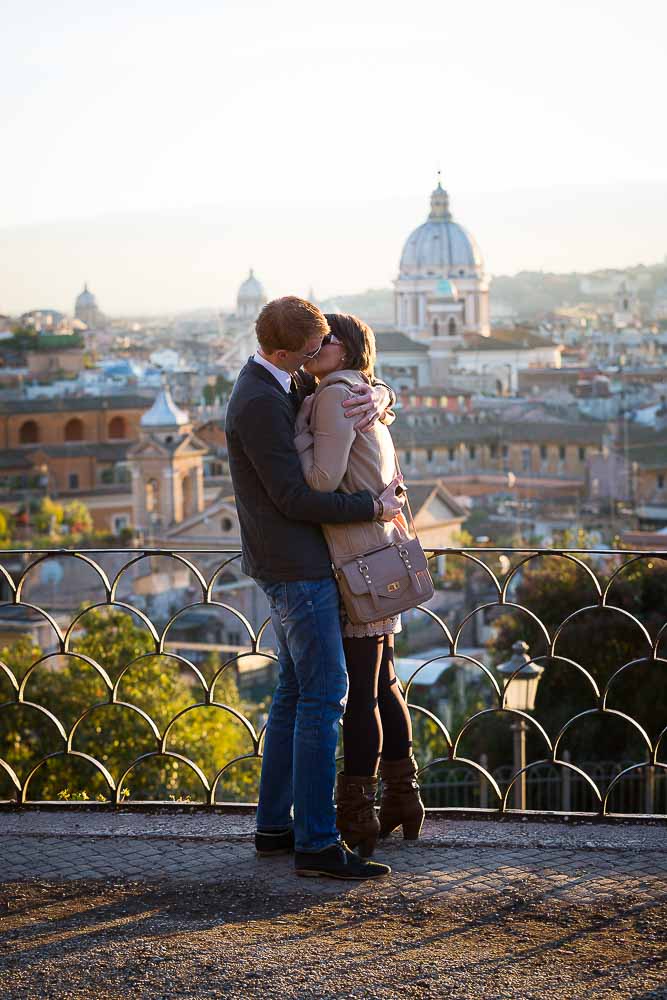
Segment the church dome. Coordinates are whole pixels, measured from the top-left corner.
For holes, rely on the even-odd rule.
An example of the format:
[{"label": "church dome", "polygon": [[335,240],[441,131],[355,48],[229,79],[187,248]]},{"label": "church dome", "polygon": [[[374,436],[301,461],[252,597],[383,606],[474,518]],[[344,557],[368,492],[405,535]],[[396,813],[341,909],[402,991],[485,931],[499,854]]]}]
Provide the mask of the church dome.
[{"label": "church dome", "polygon": [[439,182],[431,197],[431,211],[426,222],[412,232],[404,246],[400,262],[400,275],[406,277],[457,276],[459,271],[477,270],[483,268],[483,261],[479,248],[470,234],[459,224],[453,220],[449,207],[449,197]]},{"label": "church dome", "polygon": [[263,286],[255,276],[253,269],[250,269],[249,276],[240,286],[237,298],[238,303],[250,303],[265,302],[266,298]]},{"label": "church dome", "polygon": [[97,304],[95,296],[89,291],[87,284],[85,284],[84,289],[78,296],[76,300],[76,309],[85,308],[97,308]]},{"label": "church dome", "polygon": [[142,428],[151,429],[177,429],[190,423],[190,419],[188,413],[177,406],[174,402],[168,386],[164,386],[157,395],[151,407],[140,417],[140,424]]}]

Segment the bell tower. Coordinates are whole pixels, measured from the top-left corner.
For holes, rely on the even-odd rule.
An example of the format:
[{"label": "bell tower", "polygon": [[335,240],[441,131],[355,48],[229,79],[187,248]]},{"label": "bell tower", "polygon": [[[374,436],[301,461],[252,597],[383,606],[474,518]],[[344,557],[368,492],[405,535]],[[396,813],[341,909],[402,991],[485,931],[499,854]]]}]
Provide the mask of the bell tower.
[{"label": "bell tower", "polygon": [[202,511],[204,506],[203,471],[203,458],[209,449],[193,434],[189,414],[174,403],[168,386],[164,384],[149,410],[144,413],[140,421],[141,433],[140,440],[128,453],[132,474],[133,518],[135,527],[153,539],[171,527]]}]

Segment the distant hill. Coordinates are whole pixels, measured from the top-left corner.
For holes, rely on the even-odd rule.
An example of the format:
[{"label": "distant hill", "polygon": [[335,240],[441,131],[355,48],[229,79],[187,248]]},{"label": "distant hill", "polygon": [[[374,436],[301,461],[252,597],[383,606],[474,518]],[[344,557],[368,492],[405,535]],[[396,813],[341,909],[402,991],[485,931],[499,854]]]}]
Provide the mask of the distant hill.
[{"label": "distant hill", "polygon": [[[563,274],[534,271],[524,271],[512,276],[499,275],[493,277],[491,288],[491,300],[512,306],[518,317],[524,319],[534,319],[559,307],[571,307],[584,302],[596,303],[609,301],[611,296],[605,287],[617,277],[619,282],[626,276],[639,282],[638,294],[641,300],[647,303],[652,302],[656,289],[667,281],[667,262],[648,266],[636,265],[620,270],[601,270],[590,272],[575,272]],[[587,279],[585,290],[581,285]]]},{"label": "distant hill", "polygon": [[[491,300],[512,307],[519,319],[533,320],[560,307],[570,307],[583,302],[608,301],[609,295],[595,290],[596,281],[604,282],[617,276],[619,281],[625,276],[638,280],[640,299],[650,304],[657,288],[667,283],[667,261],[660,264],[631,266],[622,270],[601,270],[589,272],[554,273],[539,271],[523,271],[513,275],[493,275],[491,286]],[[388,288],[377,288],[354,294],[342,294],[328,298],[319,303],[323,311],[341,311],[358,315],[370,324],[390,324],[394,322],[393,290]],[[588,278],[591,286],[584,291],[581,284]]]},{"label": "distant hill", "polygon": [[388,288],[370,289],[364,292],[353,294],[344,294],[328,298],[318,303],[323,312],[333,312],[337,311],[357,315],[370,325],[377,324],[390,324],[394,322],[393,290]]}]

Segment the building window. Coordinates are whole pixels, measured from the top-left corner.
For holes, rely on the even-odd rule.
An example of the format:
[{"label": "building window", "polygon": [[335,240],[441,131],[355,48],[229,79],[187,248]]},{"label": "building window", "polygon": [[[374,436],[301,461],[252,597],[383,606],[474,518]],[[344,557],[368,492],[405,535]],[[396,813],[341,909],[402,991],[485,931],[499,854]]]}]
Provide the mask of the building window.
[{"label": "building window", "polygon": [[450,318],[448,325],[448,332],[450,336],[455,336],[457,332],[456,323],[454,319]]},{"label": "building window", "polygon": [[497,445],[492,443],[489,447],[489,454],[491,459],[496,459],[497,457]]},{"label": "building window", "polygon": [[427,449],[426,455],[427,459],[427,462],[430,463],[433,461],[433,450],[431,449]]},{"label": "building window", "polygon": [[68,488],[71,490],[75,490],[79,488],[79,475],[76,473],[70,473],[68,476]]},{"label": "building window", "polygon": [[64,440],[67,442],[71,442],[82,441],[84,438],[84,428],[83,421],[79,418],[72,418],[65,423],[64,434]]},{"label": "building window", "polygon": [[657,487],[660,491],[664,489],[665,477],[663,473],[657,473]]},{"label": "building window", "polygon": [[472,461],[476,458],[476,447],[473,445],[469,445],[468,448],[469,456]]},{"label": "building window", "polygon": [[448,450],[448,457],[450,462],[454,462],[455,461],[456,451],[455,453],[455,448],[451,447]]},{"label": "building window", "polygon": [[531,471],[531,448],[523,448],[522,451],[522,470],[526,472]]},{"label": "building window", "polygon": [[502,456],[503,458],[507,458],[509,453],[509,450],[508,445],[504,444],[502,446]]},{"label": "building window", "polygon": [[228,533],[232,530],[233,524],[231,518],[227,517],[223,517],[220,524],[222,532]]},{"label": "building window", "polygon": [[439,334],[439,323],[437,317],[433,322],[433,336],[438,338]]},{"label": "building window", "polygon": [[21,426],[19,430],[19,444],[33,444],[38,442],[40,437],[37,423],[33,420],[26,420]]},{"label": "building window", "polygon": [[564,462],[566,455],[566,450],[565,446],[560,446],[559,449],[559,459]]},{"label": "building window", "polygon": [[586,448],[582,446],[580,446],[578,450],[578,454],[579,460],[580,462],[584,462],[586,458]]},{"label": "building window", "polygon": [[124,417],[120,416],[115,416],[110,421],[108,427],[108,437],[111,439],[125,439],[127,436],[126,423]]},{"label": "building window", "polygon": [[545,445],[541,445],[540,448],[540,457],[543,461],[547,459],[547,446]]},{"label": "building window", "polygon": [[404,460],[406,464],[410,464],[412,459],[412,456],[411,451],[406,451],[405,454]]}]

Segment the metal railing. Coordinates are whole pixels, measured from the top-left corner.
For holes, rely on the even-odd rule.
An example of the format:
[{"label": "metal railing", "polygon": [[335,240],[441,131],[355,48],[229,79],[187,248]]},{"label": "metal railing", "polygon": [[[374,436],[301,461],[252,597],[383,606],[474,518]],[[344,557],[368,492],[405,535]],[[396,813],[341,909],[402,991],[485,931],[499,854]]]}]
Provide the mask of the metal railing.
[{"label": "metal railing", "polygon": [[[101,808],[136,802],[199,802],[205,805],[254,801],[268,702],[276,665],[263,596],[238,569],[239,552],[230,550],[56,549],[0,551],[0,644],[7,662],[0,662],[0,802],[17,805],[48,801],[98,800]],[[477,548],[432,550],[435,583],[448,582],[428,605],[406,614],[406,631],[422,616],[436,630],[444,650],[422,662],[405,683],[426,805],[434,808],[579,812],[586,815],[667,814],[667,659],[660,655],[667,628],[661,594],[667,594],[667,552]],[[534,712],[512,707],[511,685],[523,684],[520,667],[505,676],[495,669],[515,638],[529,638],[531,659],[544,670]],[[517,757],[511,724],[521,728],[524,758]],[[496,635],[491,647],[482,645],[477,624],[483,618],[485,634]],[[444,669],[426,685],[421,681],[435,661]],[[75,570],[69,589],[65,581],[72,566]]]}]

